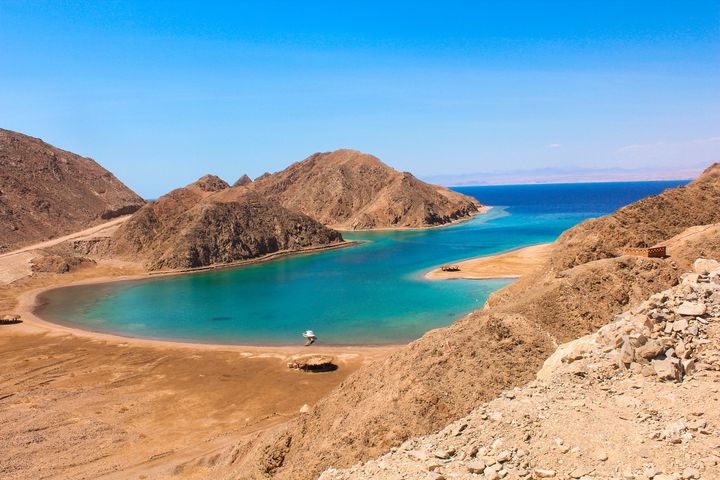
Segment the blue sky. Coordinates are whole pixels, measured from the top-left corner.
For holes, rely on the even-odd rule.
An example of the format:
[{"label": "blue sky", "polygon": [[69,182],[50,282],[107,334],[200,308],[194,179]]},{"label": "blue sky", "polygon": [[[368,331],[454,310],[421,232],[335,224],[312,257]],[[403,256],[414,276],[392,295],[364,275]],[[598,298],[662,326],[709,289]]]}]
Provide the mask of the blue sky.
[{"label": "blue sky", "polygon": [[351,147],[374,154],[397,168],[425,176],[556,167],[601,168],[655,165],[663,169],[720,161],[720,5],[717,1],[429,2],[296,2],[50,2],[1,0],[0,5],[0,126],[36,136],[60,147],[94,158],[140,193],[151,198],[212,171],[232,182],[244,172],[253,176],[280,169],[317,151]]}]

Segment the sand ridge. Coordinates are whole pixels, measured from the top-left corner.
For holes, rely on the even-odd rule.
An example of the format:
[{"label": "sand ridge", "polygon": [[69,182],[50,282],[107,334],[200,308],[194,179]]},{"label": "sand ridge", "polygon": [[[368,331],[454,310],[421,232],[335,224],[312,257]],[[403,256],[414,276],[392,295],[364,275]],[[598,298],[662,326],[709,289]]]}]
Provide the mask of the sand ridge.
[{"label": "sand ridge", "polygon": [[545,263],[550,255],[552,247],[551,243],[545,243],[521,248],[498,254],[473,258],[454,263],[452,264],[459,267],[459,271],[443,271],[440,267],[436,268],[425,274],[425,278],[432,279],[481,279],[504,278],[515,278],[532,273]]}]

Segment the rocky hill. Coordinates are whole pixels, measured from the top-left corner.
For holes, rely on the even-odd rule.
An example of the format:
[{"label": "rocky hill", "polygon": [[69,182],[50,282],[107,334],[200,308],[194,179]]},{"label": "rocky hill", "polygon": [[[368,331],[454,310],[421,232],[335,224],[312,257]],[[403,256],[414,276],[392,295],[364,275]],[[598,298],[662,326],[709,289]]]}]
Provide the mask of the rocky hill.
[{"label": "rocky hill", "polygon": [[702,175],[688,185],[668,190],[658,195],[648,197],[618,210],[612,215],[588,220],[562,234],[556,243],[557,247],[552,266],[560,270],[597,259],[614,257],[620,255],[623,247],[633,247],[654,246],[692,226],[712,224],[720,221],[720,163],[716,163],[706,169]]},{"label": "rocky hill", "polygon": [[483,478],[512,480],[546,478],[680,480],[720,478],[720,454],[716,446],[720,416],[720,262],[700,259],[695,262],[694,273],[685,274],[680,285],[651,296],[648,300],[621,314],[597,332],[561,346],[545,363],[537,378],[522,387],[504,391],[499,397],[480,406],[435,434],[411,439],[381,458],[344,470],[330,469],[320,476],[320,480],[338,480],[408,478],[434,480]]},{"label": "rocky hill", "polygon": [[281,251],[293,251],[342,243],[343,239],[339,233],[324,226],[303,214],[287,210],[280,205],[242,187],[230,188],[227,183],[217,177],[209,175],[183,188],[177,189],[143,207],[116,231],[112,239],[112,253],[122,258],[144,261],[150,270],[195,268],[250,259]]},{"label": "rocky hill", "polygon": [[[706,256],[719,257],[718,225],[679,231],[673,227],[668,234],[658,234],[657,241],[667,241],[671,259],[657,259],[605,255],[600,258],[572,255],[575,260],[570,268],[560,269],[567,252],[557,247],[547,264],[536,274],[523,278],[492,296],[486,307],[445,328],[434,330],[385,359],[361,369],[306,413],[260,438],[239,445],[226,457],[234,459],[230,468],[244,472],[245,477],[312,478],[329,466],[346,467],[356,462],[381,455],[408,438],[438,430],[504,390],[528,382],[558,345],[589,333],[606,324],[629,306],[676,284],[682,271],[678,267],[690,264],[699,250]],[[625,215],[622,210],[597,222],[617,224],[617,236],[632,238],[652,229],[660,213],[655,202],[645,200],[626,208],[635,212],[636,222],[621,222],[616,217]],[[707,210],[707,204],[696,203],[697,187],[691,186],[667,192],[677,205],[688,204]],[[701,191],[712,192],[718,187],[714,167],[693,184],[703,186]],[[569,238],[583,239],[582,231],[589,239],[594,233],[584,224],[568,231],[558,244]],[[688,211],[689,218],[699,222],[714,217]]]},{"label": "rocky hill", "polygon": [[134,212],[146,202],[93,160],[56,148],[38,139],[0,128],[0,231],[0,252],[14,249],[29,244],[83,229],[120,215]]},{"label": "rocky hill", "polygon": [[352,150],[339,150],[332,152],[315,154],[277,173],[263,175],[252,183],[244,182],[264,197],[275,199],[288,209],[297,210],[332,228],[357,230],[362,229],[410,227],[417,228],[442,225],[470,217],[479,212],[480,206],[476,200],[445,188],[424,183],[409,173],[396,171],[373,156]]}]

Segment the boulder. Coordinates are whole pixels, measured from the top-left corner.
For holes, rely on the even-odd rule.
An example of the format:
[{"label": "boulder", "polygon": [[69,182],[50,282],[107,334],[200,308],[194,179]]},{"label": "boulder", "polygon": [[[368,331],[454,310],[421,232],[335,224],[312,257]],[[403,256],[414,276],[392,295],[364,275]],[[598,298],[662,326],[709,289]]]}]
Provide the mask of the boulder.
[{"label": "boulder", "polygon": [[657,357],[664,351],[664,347],[661,343],[656,340],[649,340],[644,346],[638,347],[635,351],[635,357],[638,359],[651,360]]},{"label": "boulder", "polygon": [[706,308],[705,304],[699,303],[688,302],[684,302],[677,307],[676,311],[679,315],[690,316],[700,316],[706,314]]},{"label": "boulder", "polygon": [[693,270],[698,274],[706,274],[715,270],[720,269],[720,263],[716,260],[710,259],[698,258],[693,264]]},{"label": "boulder", "polygon": [[289,368],[310,372],[322,372],[336,370],[337,366],[333,363],[334,358],[330,356],[320,355],[307,355],[292,359],[288,364]]},{"label": "boulder", "polygon": [[667,358],[664,360],[653,360],[652,365],[656,374],[661,380],[678,382],[682,380],[682,367],[678,358]]}]

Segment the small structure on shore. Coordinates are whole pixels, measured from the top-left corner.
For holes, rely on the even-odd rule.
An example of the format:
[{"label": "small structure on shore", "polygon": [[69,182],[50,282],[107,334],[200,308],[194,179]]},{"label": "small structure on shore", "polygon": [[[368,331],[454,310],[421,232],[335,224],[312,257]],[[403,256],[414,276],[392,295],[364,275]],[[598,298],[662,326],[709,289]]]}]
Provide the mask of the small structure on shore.
[{"label": "small structure on shore", "polygon": [[623,255],[627,255],[644,257],[649,258],[665,258],[667,255],[665,246],[657,246],[653,247],[627,247],[623,249]]},{"label": "small structure on shore", "polygon": [[287,365],[290,368],[307,372],[324,372],[336,370],[337,366],[333,363],[334,359],[332,356],[320,355],[308,355],[306,356],[301,356],[290,360]]},{"label": "small structure on shore", "polygon": [[455,272],[460,271],[460,269],[459,265],[444,265],[440,267],[441,269],[441,271],[448,272]]},{"label": "small structure on shore", "polygon": [[0,324],[12,324],[21,323],[21,316],[17,314],[5,314],[7,315],[0,316]]}]

